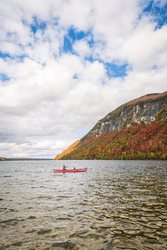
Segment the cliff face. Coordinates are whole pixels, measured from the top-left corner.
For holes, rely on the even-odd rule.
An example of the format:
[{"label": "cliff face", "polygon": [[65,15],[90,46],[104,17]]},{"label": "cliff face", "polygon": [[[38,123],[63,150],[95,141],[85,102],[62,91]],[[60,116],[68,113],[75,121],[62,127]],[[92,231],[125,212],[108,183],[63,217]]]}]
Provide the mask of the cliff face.
[{"label": "cliff face", "polygon": [[98,135],[97,136],[105,133],[113,131],[118,131],[124,126],[128,128],[129,127],[134,123],[139,123],[143,122],[147,124],[158,119],[163,120],[167,120],[167,91],[161,94],[152,94],[144,96],[122,105],[115,110],[111,112],[97,123],[89,133],[95,133]]},{"label": "cliff face", "polygon": [[71,159],[75,160],[86,159],[119,159],[117,160],[126,159],[130,160],[133,159],[156,159],[167,160],[167,92],[160,94],[150,94],[131,101],[122,105],[97,122],[97,123],[78,143],[70,152],[63,152],[63,156],[58,159],[67,160]]}]

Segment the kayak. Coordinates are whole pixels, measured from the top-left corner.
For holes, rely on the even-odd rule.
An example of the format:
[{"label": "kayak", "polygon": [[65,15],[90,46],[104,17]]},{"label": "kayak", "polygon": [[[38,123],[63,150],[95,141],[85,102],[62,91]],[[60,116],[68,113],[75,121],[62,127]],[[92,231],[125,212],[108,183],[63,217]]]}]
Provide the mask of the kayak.
[{"label": "kayak", "polygon": [[87,168],[83,169],[76,169],[66,170],[68,169],[64,170],[57,170],[53,169],[53,172],[56,173],[60,173],[73,172],[86,172],[87,170]]}]

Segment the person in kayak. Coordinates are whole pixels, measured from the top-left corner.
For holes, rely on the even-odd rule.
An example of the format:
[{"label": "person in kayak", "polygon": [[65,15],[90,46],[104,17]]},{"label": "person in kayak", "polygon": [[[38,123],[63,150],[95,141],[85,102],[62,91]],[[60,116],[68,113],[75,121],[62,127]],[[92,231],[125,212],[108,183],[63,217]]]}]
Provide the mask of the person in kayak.
[{"label": "person in kayak", "polygon": [[73,170],[76,170],[75,166]]},{"label": "person in kayak", "polygon": [[66,170],[66,168],[64,164],[63,166],[63,170]]}]

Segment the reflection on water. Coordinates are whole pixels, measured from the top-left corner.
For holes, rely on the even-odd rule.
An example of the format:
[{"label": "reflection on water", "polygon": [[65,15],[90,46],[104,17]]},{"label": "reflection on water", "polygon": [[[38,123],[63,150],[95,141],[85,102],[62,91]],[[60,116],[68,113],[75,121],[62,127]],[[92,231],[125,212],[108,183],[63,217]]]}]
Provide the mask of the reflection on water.
[{"label": "reflection on water", "polygon": [[[0,177],[1,186],[0,205],[0,249],[92,249],[149,249],[167,249],[167,161],[62,161],[28,161],[26,162],[1,162],[0,165],[1,172]],[[53,168],[57,169],[62,168],[63,164],[68,165],[70,169],[74,167],[88,168],[87,173],[53,173]]]}]

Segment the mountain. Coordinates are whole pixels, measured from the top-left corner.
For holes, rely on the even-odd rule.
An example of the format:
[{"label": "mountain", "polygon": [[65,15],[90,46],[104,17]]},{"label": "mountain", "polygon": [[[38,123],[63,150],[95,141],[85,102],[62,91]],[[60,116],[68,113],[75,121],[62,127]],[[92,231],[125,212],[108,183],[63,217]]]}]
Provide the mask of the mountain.
[{"label": "mountain", "polygon": [[0,156],[0,161],[4,161],[6,159],[1,157]]},{"label": "mountain", "polygon": [[78,144],[80,140],[78,140],[71,145],[65,150],[60,154],[56,156],[53,160],[58,160],[62,158],[64,156],[70,153],[75,149],[76,149],[77,145]]},{"label": "mountain", "polygon": [[80,140],[75,147],[71,147],[69,151],[65,151],[63,155],[58,159],[131,159],[167,159],[167,91],[160,94],[155,93],[153,94],[149,94],[133,100],[122,105],[105,116],[105,117],[98,121],[96,125]]}]

